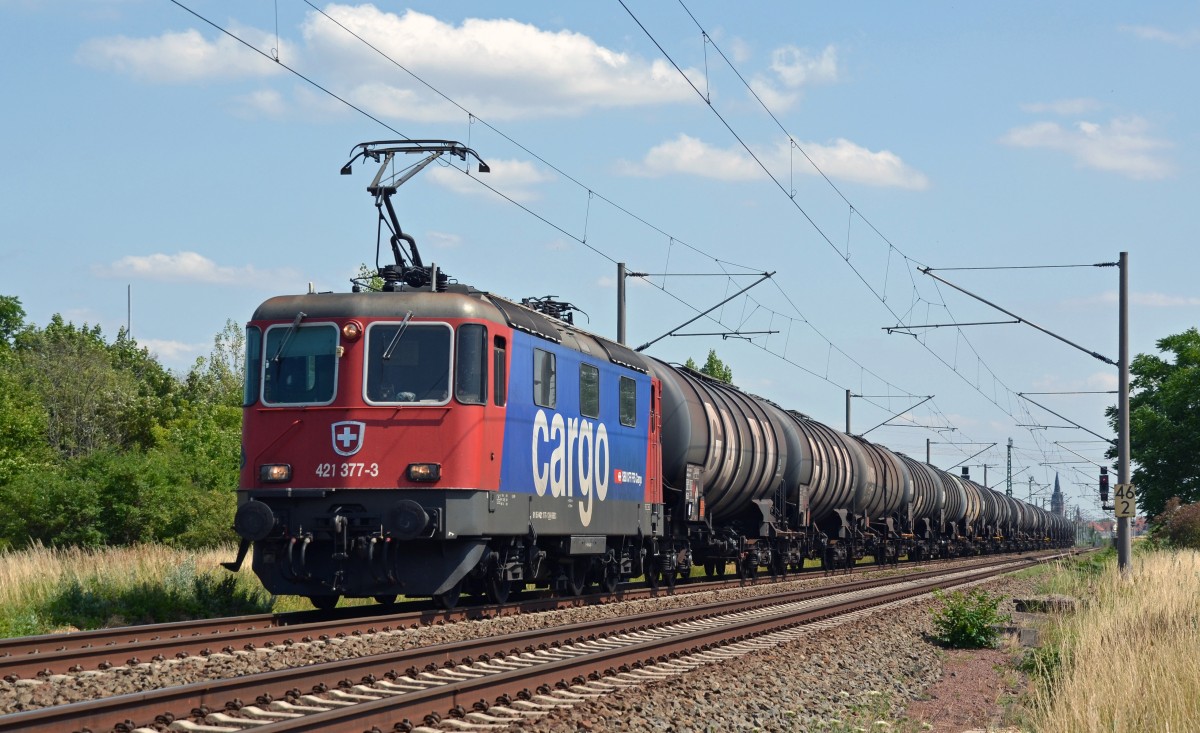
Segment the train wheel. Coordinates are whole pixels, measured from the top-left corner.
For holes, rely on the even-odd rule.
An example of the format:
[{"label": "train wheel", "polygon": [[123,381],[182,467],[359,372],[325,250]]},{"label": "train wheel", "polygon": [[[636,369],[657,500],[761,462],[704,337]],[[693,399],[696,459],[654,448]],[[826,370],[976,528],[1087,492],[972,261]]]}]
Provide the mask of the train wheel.
[{"label": "train wheel", "polygon": [[590,560],[578,558],[570,562],[567,575],[567,590],[569,595],[574,596],[579,596],[583,595],[588,585],[588,580],[587,576],[589,570]]},{"label": "train wheel", "polygon": [[337,605],[340,598],[337,594],[333,595],[309,596],[309,599],[313,606],[318,610],[326,611],[334,609]]},{"label": "train wheel", "polygon": [[608,564],[605,568],[602,580],[602,586],[605,592],[610,593],[614,593],[618,588],[620,581],[620,573],[619,566],[615,564]]},{"label": "train wheel", "polygon": [[704,562],[705,575],[710,578],[716,577],[716,563],[711,561]]},{"label": "train wheel", "polygon": [[643,564],[644,568],[644,576],[647,586],[652,590],[657,590],[661,584],[661,578],[657,560],[654,556],[647,556]]},{"label": "train wheel", "polygon": [[674,591],[676,584],[677,570],[673,570],[669,571],[663,571],[662,576],[665,585],[668,591]]},{"label": "train wheel", "polygon": [[432,600],[438,607],[444,610],[449,610],[453,609],[457,606],[461,596],[462,585],[461,581],[443,593],[433,595]]},{"label": "train wheel", "polygon": [[490,572],[485,581],[485,590],[487,598],[489,602],[500,605],[506,603],[510,596],[512,589],[512,580],[507,578],[501,570],[497,568]]},{"label": "train wheel", "polygon": [[397,599],[397,594],[381,594],[373,596],[374,600],[378,603],[387,606],[394,605]]}]

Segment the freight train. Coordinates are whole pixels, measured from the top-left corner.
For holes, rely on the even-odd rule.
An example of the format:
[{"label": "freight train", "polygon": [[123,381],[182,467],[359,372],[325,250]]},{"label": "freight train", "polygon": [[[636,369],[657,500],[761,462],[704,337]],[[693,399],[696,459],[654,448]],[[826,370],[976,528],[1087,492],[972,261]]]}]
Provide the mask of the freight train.
[{"label": "freight train", "polygon": [[[479,158],[471,149],[451,141],[389,141],[357,145],[354,157],[383,163],[371,187],[396,263],[379,267],[380,288],[274,297],[259,305],[247,326],[242,462],[234,529],[242,539],[234,570],[252,549],[252,569],[271,593],[307,596],[317,608],[333,607],[340,597],[428,597],[449,608],[466,596],[503,604],[517,590],[532,586],[577,595],[596,585],[610,592],[633,579],[670,586],[699,566],[710,576],[784,575],[815,559],[828,568],[846,567],[869,555],[878,563],[1069,546],[1074,534],[1066,519],[824,424],[688,368],[664,363],[575,326],[568,307],[550,300],[514,301],[449,280],[437,267],[423,264],[414,238],[401,230],[391,199],[398,185],[441,155]],[[415,152],[427,157],[395,182],[382,177],[395,156]]]}]

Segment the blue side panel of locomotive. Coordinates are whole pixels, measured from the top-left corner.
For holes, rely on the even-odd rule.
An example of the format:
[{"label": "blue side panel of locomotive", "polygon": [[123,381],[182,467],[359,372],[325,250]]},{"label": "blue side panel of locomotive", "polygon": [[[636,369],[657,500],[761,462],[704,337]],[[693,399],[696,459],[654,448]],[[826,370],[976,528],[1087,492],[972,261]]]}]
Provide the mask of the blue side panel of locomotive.
[{"label": "blue side panel of locomotive", "polygon": [[[601,358],[519,332],[513,334],[500,491],[534,495],[536,505],[556,507],[555,515],[568,518],[568,524],[583,531],[593,526],[595,517],[612,514],[604,507],[619,503],[644,503],[649,433],[650,377]],[[535,349],[554,355],[556,380],[552,407],[535,404]],[[595,366],[599,374],[599,416],[582,416],[580,408],[580,364]],[[631,380],[637,397],[632,426],[621,423],[621,377]],[[547,379],[544,368],[538,380]]]}]

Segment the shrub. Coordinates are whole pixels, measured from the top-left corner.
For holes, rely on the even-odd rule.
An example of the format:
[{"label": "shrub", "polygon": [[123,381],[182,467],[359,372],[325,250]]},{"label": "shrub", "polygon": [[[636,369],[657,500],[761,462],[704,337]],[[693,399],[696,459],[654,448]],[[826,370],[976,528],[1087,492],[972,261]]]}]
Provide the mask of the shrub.
[{"label": "shrub", "polygon": [[1174,497],[1168,501],[1164,511],[1154,519],[1155,536],[1169,546],[1178,549],[1200,549],[1200,503],[1182,504],[1179,497]]},{"label": "shrub", "polygon": [[106,577],[64,578],[41,611],[52,627],[96,628],[113,625],[159,623],[196,618],[206,618],[265,612],[271,609],[272,598],[260,588],[245,588],[240,586],[235,575],[222,572],[198,572],[194,560],[190,558],[174,568],[160,580],[143,581],[125,585]]},{"label": "shrub", "polygon": [[933,612],[933,620],[936,630],[935,639],[946,646],[953,648],[987,648],[995,646],[999,636],[996,625],[1011,620],[1011,616],[998,614],[998,609],[1003,596],[989,594],[981,589],[967,594],[957,590],[948,595],[940,591],[935,592],[935,598],[943,604]]}]

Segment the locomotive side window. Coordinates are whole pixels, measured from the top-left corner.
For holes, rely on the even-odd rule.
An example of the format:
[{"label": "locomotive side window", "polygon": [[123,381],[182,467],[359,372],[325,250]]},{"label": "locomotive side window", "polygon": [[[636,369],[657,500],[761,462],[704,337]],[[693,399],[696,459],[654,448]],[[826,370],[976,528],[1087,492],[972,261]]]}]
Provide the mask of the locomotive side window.
[{"label": "locomotive side window", "polygon": [[580,413],[584,416],[598,419],[600,411],[599,371],[597,367],[587,364],[580,364],[579,389]]},{"label": "locomotive side window", "polygon": [[535,404],[539,406],[552,409],[556,407],[556,360],[554,354],[538,349],[534,349],[533,373],[533,395]]},{"label": "locomotive side window", "polygon": [[493,373],[495,382],[493,392],[495,405],[504,406],[506,402],[506,388],[507,384],[506,373],[506,340],[502,337],[497,336],[494,340],[494,349],[493,353],[494,365]]},{"label": "locomotive side window", "polygon": [[333,323],[295,326],[279,325],[270,327],[266,333],[266,362],[262,372],[264,405],[319,405],[331,403],[336,392],[338,329]]},{"label": "locomotive side window", "polygon": [[636,426],[637,405],[636,394],[636,384],[634,380],[627,377],[620,377],[619,398],[620,423],[625,426]]},{"label": "locomotive side window", "polygon": [[245,342],[246,351],[244,363],[246,371],[244,383],[243,406],[249,406],[258,401],[261,383],[262,361],[262,331],[257,327],[249,325],[246,329]]},{"label": "locomotive side window", "polygon": [[459,402],[466,404],[485,404],[487,397],[487,329],[481,324],[464,324],[458,328],[456,354],[455,395]]},{"label": "locomotive side window", "polygon": [[372,323],[367,329],[367,357],[364,396],[369,404],[445,404],[449,399],[451,356],[451,328],[445,324]]}]

